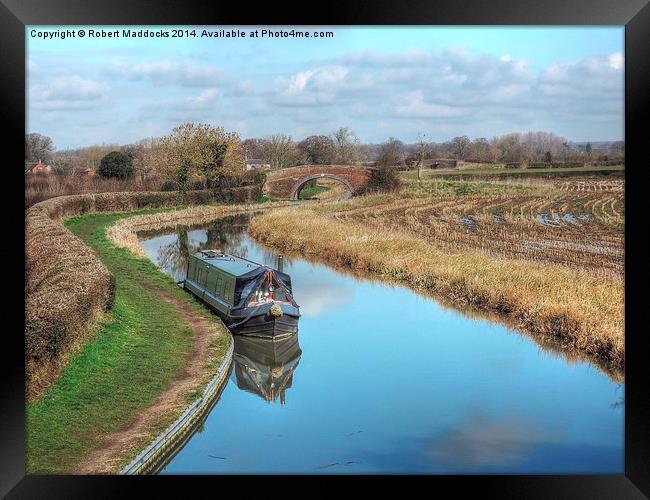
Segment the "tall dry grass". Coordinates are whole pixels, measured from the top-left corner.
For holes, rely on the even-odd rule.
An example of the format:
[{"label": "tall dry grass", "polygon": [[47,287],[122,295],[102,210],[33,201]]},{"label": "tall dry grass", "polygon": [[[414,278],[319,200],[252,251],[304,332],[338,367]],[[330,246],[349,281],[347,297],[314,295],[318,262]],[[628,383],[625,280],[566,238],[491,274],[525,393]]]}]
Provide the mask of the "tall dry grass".
[{"label": "tall dry grass", "polygon": [[623,280],[615,277],[597,277],[581,271],[520,259],[498,258],[473,250],[448,252],[409,232],[393,228],[389,230],[352,221],[339,221],[306,207],[291,210],[281,209],[255,217],[250,224],[250,234],[272,247],[308,255],[354,269],[402,281],[414,287],[441,295],[457,305],[469,305],[506,316],[520,328],[544,340],[550,340],[567,349],[575,349],[618,369],[623,369],[625,360],[624,341]]}]

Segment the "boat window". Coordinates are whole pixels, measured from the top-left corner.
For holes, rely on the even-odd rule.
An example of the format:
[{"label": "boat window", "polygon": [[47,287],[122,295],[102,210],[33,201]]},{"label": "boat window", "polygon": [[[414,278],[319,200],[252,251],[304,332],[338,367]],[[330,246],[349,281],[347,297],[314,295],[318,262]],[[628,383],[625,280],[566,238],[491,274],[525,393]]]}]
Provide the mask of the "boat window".
[{"label": "boat window", "polygon": [[216,294],[220,296],[224,295],[223,294],[223,279],[220,277],[217,278],[216,287]]}]

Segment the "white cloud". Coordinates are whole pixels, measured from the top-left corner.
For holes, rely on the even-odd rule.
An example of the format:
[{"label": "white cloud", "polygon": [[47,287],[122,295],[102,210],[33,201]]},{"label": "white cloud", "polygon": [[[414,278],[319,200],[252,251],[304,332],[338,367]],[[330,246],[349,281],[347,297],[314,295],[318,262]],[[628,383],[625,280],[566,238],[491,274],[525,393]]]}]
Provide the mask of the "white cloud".
[{"label": "white cloud", "polygon": [[199,109],[205,107],[214,103],[219,94],[218,89],[214,88],[209,88],[200,92],[198,95],[190,97],[187,101],[187,106],[194,109]]},{"label": "white cloud", "polygon": [[466,114],[466,110],[442,104],[432,103],[426,102],[422,91],[413,91],[405,94],[400,99],[401,103],[395,107],[396,113],[402,117],[425,118],[442,118],[457,117]]},{"label": "white cloud", "polygon": [[114,61],[108,68],[109,73],[114,76],[119,76],[132,80],[147,80],[157,86],[170,85],[177,85],[193,87],[213,86],[217,83],[226,79],[226,73],[213,65],[197,63],[191,60],[180,60],[164,59],[156,61],[148,60],[136,63],[124,61]]},{"label": "white cloud", "polygon": [[608,59],[610,67],[615,70],[619,70],[623,68],[624,61],[623,54],[621,53],[615,53],[608,56]]},{"label": "white cloud", "polygon": [[110,87],[105,83],[73,75],[62,77],[54,77],[43,83],[37,83],[29,87],[28,96],[31,106],[35,109],[43,110],[76,109],[90,109],[98,107],[106,102]]}]

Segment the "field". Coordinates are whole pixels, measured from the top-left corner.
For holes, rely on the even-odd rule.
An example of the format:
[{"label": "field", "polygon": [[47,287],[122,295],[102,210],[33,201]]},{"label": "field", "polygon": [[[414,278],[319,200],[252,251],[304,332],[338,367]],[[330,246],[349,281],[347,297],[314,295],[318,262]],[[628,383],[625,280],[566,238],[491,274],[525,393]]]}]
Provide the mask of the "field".
[{"label": "field", "polygon": [[[555,167],[551,168],[507,168],[504,166],[498,166],[482,164],[453,169],[443,169],[423,170],[421,173],[423,179],[444,177],[442,178],[480,178],[487,177],[494,178],[498,177],[505,178],[525,178],[544,177],[548,178],[586,176],[590,175],[609,176],[615,176],[622,175],[625,169],[624,165],[610,166]],[[401,173],[405,179],[416,180],[418,172],[412,171]]]},{"label": "field", "polygon": [[624,179],[591,176],[574,178],[479,181],[461,181],[430,179],[420,183],[407,179],[399,193],[359,197],[345,202],[322,204],[272,212],[254,219],[250,230],[255,237],[276,248],[311,255],[323,260],[391,279],[401,280],[414,287],[436,293],[461,306],[468,305],[497,313],[545,341],[552,340],[565,349],[575,349],[621,373],[624,363],[623,314],[624,245]]},{"label": "field", "polygon": [[494,256],[523,259],[568,266],[597,274],[622,276],[624,261],[624,180],[586,179],[522,182],[456,181],[437,180],[408,184],[401,194],[365,207],[352,203],[332,209],[330,213],[339,220],[364,223],[374,227],[407,230],[425,240],[449,251],[475,250]]}]

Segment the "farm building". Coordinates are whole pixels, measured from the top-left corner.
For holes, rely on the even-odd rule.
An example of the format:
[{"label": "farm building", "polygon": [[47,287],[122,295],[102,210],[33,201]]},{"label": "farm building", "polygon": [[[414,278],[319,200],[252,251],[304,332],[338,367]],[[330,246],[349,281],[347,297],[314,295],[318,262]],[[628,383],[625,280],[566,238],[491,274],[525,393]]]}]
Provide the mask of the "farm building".
[{"label": "farm building", "polygon": [[245,170],[249,171],[250,170],[257,169],[270,170],[271,166],[270,164],[261,159],[254,159],[246,158]]},{"label": "farm building", "polygon": [[26,164],[26,168],[25,173],[27,175],[46,175],[52,172],[52,168],[50,165],[46,165],[40,161],[35,163]]}]

